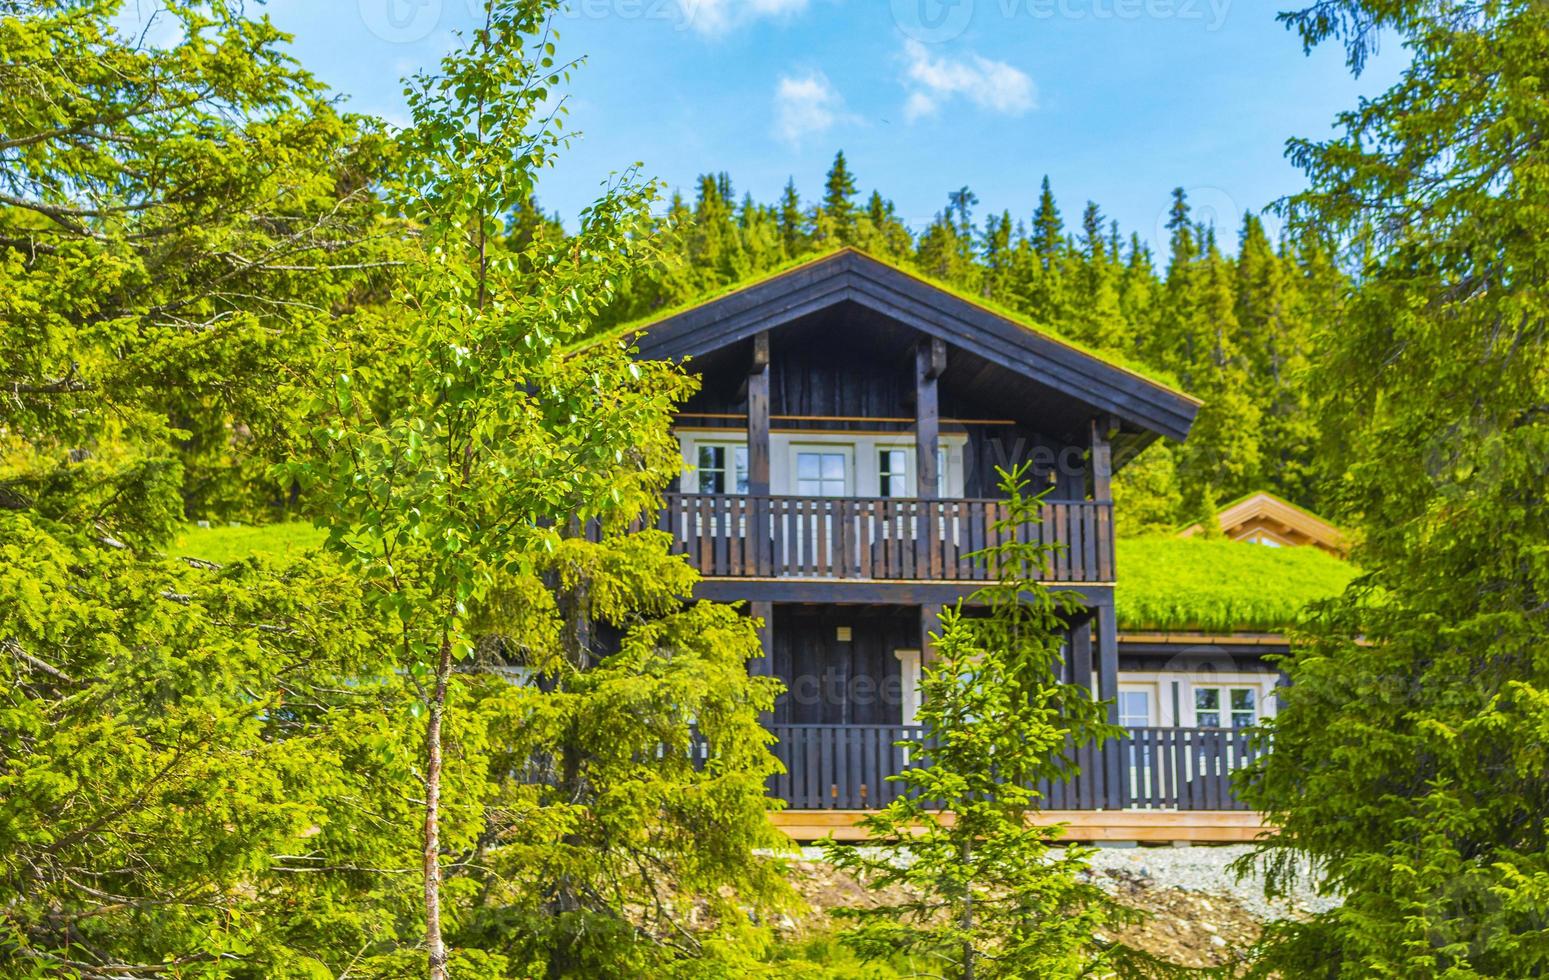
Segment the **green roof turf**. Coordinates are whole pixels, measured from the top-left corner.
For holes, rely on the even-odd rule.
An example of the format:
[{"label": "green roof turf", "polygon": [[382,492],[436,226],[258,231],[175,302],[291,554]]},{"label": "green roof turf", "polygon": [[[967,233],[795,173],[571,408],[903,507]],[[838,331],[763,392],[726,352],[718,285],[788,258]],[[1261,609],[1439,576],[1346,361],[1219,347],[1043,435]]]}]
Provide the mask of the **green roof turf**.
[{"label": "green roof turf", "polygon": [[1116,542],[1116,617],[1121,629],[1277,632],[1295,624],[1307,604],[1339,595],[1360,570],[1314,547],[1279,548],[1215,538],[1139,537]]}]

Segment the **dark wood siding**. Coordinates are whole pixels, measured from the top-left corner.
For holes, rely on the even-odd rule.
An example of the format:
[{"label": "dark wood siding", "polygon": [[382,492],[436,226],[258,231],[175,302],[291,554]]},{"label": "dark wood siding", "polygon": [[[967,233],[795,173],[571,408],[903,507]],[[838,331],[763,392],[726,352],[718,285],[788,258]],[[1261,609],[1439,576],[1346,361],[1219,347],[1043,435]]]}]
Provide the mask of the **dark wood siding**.
[{"label": "dark wood siding", "polygon": [[[920,617],[918,607],[824,607],[776,606],[774,616],[774,672],[786,685],[775,712],[775,722],[794,724],[897,724],[901,722],[900,665],[893,651],[920,648]],[[840,627],[851,629],[851,641],[843,642],[837,639]]]}]

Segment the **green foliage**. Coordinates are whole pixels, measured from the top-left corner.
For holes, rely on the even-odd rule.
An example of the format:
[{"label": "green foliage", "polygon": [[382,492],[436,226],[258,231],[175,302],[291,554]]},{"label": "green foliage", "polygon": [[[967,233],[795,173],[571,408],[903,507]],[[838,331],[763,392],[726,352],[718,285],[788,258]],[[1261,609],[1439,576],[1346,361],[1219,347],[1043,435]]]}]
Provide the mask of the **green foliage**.
[{"label": "green foliage", "polygon": [[1125,629],[1171,629],[1281,631],[1302,621],[1309,605],[1336,597],[1360,573],[1355,567],[1314,547],[1274,548],[1252,543],[1202,537],[1182,538],[1170,535],[1118,539],[1115,562],[1120,571],[1120,583],[1115,591],[1116,617]]},{"label": "green foliage", "polygon": [[[273,397],[338,329],[332,315],[360,299],[390,248],[379,236],[380,208],[368,185],[380,174],[386,152],[373,121],[339,115],[322,87],[285,54],[282,35],[267,20],[245,17],[238,4],[162,3],[158,16],[176,25],[178,40],[165,46],[143,45],[113,28],[117,0],[21,0],[0,10],[0,146],[0,324],[0,381],[8,392],[0,448],[0,497],[112,529],[152,460],[178,460],[183,508],[195,515],[245,516],[284,501],[262,471],[296,421],[296,401]],[[113,503],[104,514],[81,504],[85,493]],[[164,535],[167,525],[131,529]]]},{"label": "green foliage", "polygon": [[1308,172],[1313,189],[1293,202],[1292,216],[1347,235],[1367,263],[1341,329],[1323,336],[1317,365],[1326,459],[1339,502],[1364,539],[1356,555],[1367,573],[1319,612],[1315,643],[1286,663],[1292,680],[1270,729],[1275,750],[1250,774],[1244,793],[1281,828],[1261,846],[1261,859],[1283,879],[1296,856],[1311,858],[1345,899],[1340,908],[1269,932],[1258,972],[1265,976],[1453,978],[1543,976],[1549,969],[1549,805],[1545,747],[1549,742],[1549,522],[1544,521],[1549,434],[1549,309],[1544,301],[1549,265],[1549,106],[1543,98],[1542,71],[1549,58],[1549,7],[1528,0],[1442,5],[1392,0],[1339,0],[1286,15],[1307,45],[1342,41],[1356,70],[1379,38],[1400,37],[1412,59],[1395,86],[1340,117],[1341,134],[1327,142],[1296,142],[1291,154]]},{"label": "green foliage", "polygon": [[[1099,887],[1083,877],[1087,851],[1075,845],[1055,846],[1062,830],[1036,824],[1040,780],[1064,781],[1076,773],[1072,748],[1117,735],[1089,688],[1059,681],[1064,616],[1077,607],[1074,594],[1052,592],[1037,582],[1049,559],[1049,549],[1007,533],[1004,542],[977,555],[999,578],[973,596],[987,607],[986,615],[969,617],[960,606],[945,611],[933,658],[921,681],[923,742],[911,748],[918,762],[895,778],[906,790],[885,808],[862,821],[877,848],[861,850],[828,840],[827,859],[882,888],[903,885],[912,897],[900,902],[835,912],[858,923],[841,938],[868,961],[902,954],[928,961],[930,974],[955,978],[1080,977],[1121,964],[1121,951],[1100,945],[1093,934],[1123,915]],[[1009,530],[1038,519],[1040,498],[1026,495],[1026,468],[1004,474],[1008,502],[997,528]]]},{"label": "green foliage", "polygon": [[178,976],[328,977],[352,963],[368,976],[413,928],[415,834],[402,786],[412,775],[410,734],[394,724],[407,695],[401,677],[380,669],[381,643],[351,579],[325,561],[297,561],[281,571],[251,560],[214,572],[142,559],[23,515],[0,518],[0,686],[0,890],[9,896],[0,936],[0,973],[118,977],[169,968]]},{"label": "green foliage", "polygon": [[366,189],[386,155],[371,123],[337,115],[324,91],[283,53],[283,35],[231,4],[162,3],[179,32],[172,44],[145,47],[111,27],[120,3],[21,1],[0,9],[0,186],[0,483],[0,890],[7,896],[0,931],[0,972],[8,976],[317,976],[386,974],[412,924],[414,838],[402,786],[412,775],[409,733],[391,723],[406,702],[403,679],[386,665],[355,580],[328,561],[238,562],[216,573],[159,557],[189,513],[218,508],[235,517],[269,508],[277,492],[258,475],[297,420],[298,403],[285,390],[360,296],[384,257],[378,203]]},{"label": "green foliage", "polygon": [[[623,533],[654,505],[681,463],[670,414],[694,383],[673,364],[637,362],[619,341],[587,342],[596,318],[650,247],[653,187],[626,174],[608,187],[571,237],[500,238],[506,214],[530,201],[533,181],[568,141],[547,102],[566,78],[549,25],[553,5],[539,0],[490,0],[482,27],[406,89],[414,123],[401,137],[404,177],[392,191],[419,231],[418,247],[394,284],[403,319],[394,350],[339,344],[313,402],[313,448],[290,470],[320,495],[329,548],[359,574],[408,676],[418,687],[424,723],[424,865],[426,943],[431,977],[447,975],[446,935],[519,973],[563,977],[693,968],[736,945],[683,927],[691,911],[708,904],[722,933],[744,929],[723,888],[758,909],[784,895],[777,877],[752,851],[778,841],[765,816],[764,779],[774,764],[757,714],[773,703],[769,685],[748,676],[745,660],[762,652],[751,623],[725,608],[683,605],[694,576],[663,535]],[[542,679],[537,687],[469,685],[461,679],[482,639],[485,653]],[[729,187],[711,178],[703,185],[701,237],[730,233]],[[444,727],[460,710],[461,745],[444,745]],[[690,764],[695,729],[709,758],[701,769]],[[402,396],[389,404],[374,394],[392,386]]]}]

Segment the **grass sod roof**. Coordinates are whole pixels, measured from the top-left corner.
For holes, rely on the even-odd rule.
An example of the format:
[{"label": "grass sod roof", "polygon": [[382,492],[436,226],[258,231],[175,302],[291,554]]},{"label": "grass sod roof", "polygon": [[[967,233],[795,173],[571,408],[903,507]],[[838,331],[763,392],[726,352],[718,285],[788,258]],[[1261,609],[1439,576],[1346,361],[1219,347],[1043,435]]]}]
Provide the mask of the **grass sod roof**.
[{"label": "grass sod roof", "polygon": [[1360,570],[1314,547],[1279,548],[1215,538],[1140,537],[1116,541],[1117,586],[1115,590],[1116,617],[1122,630],[1280,631],[1296,623],[1302,610],[1311,602],[1338,596]]},{"label": "grass sod roof", "polygon": [[326,537],[326,532],[308,523],[298,522],[285,522],[263,525],[217,526],[206,528],[190,525],[178,536],[167,550],[168,556],[193,558],[220,564],[227,564],[257,555],[282,562],[321,547]]},{"label": "grass sod roof", "polygon": [[[1117,618],[1121,629],[1275,632],[1294,624],[1307,603],[1337,596],[1358,573],[1356,568],[1313,547],[1276,548],[1215,538],[1142,537],[1117,541],[1118,585],[1116,591]],[[258,553],[280,561],[321,545],[325,533],[307,523],[287,523],[258,526],[187,528],[168,553],[227,564]]]},{"label": "grass sod roof", "polygon": [[681,314],[742,291],[753,288],[807,266],[819,263],[845,252],[854,253],[990,313],[1023,329],[1088,356],[1197,404],[1203,404],[1200,400],[1182,390],[1180,383],[1171,374],[1140,363],[1119,352],[1093,347],[1066,337],[1054,328],[1034,323],[1025,316],[984,297],[973,295],[912,268],[881,258],[852,246],[840,247],[806,254],[736,283],[727,284],[670,307],[650,313],[606,330],[575,345],[579,347],[602,340],[621,340],[631,335],[647,331],[653,326]]}]

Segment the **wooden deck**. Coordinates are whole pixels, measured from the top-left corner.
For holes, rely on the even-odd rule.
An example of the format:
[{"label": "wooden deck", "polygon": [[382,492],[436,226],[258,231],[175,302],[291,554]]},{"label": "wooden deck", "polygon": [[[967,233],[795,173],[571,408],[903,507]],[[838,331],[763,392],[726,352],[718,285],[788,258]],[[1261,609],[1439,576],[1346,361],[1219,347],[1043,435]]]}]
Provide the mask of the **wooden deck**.
[{"label": "wooden deck", "polygon": [[[1098,811],[1048,810],[1041,813],[1039,822],[1046,825],[1064,824],[1066,839],[1085,842],[1126,841],[1149,843],[1249,843],[1268,831],[1259,814],[1243,811],[1102,810]],[[868,836],[857,823],[870,812],[862,810],[785,810],[770,813],[771,822],[795,841],[810,842],[831,836],[841,841],[863,841]],[[943,814],[940,819],[951,821],[951,814]]]}]

